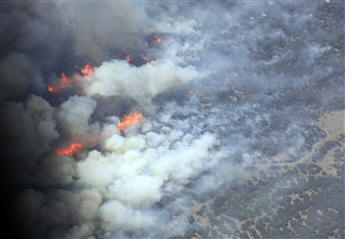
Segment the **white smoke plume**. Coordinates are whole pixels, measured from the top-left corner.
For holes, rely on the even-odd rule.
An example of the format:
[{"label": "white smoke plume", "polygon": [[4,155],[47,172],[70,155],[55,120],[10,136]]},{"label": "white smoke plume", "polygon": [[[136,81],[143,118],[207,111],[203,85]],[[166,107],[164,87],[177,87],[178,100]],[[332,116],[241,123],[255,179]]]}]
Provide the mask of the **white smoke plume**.
[{"label": "white smoke plume", "polygon": [[[63,225],[75,222],[79,225],[66,234],[66,238],[83,238],[87,233],[91,233],[97,226],[108,232],[116,232],[123,230],[146,229],[156,226],[161,219],[167,220],[166,215],[156,210],[148,210],[165,195],[172,195],[180,190],[193,178],[197,176],[204,170],[211,167],[224,157],[220,152],[214,152],[213,148],[219,144],[216,135],[205,133],[198,136],[178,130],[173,127],[164,127],[163,132],[153,132],[153,125],[160,125],[159,121],[151,121],[147,119],[142,128],[133,127],[126,130],[128,136],[122,136],[111,122],[103,128],[104,140],[100,142],[101,149],[84,153],[85,157],[80,161],[75,161],[70,157],[49,154],[42,159],[39,176],[43,184],[52,185],[69,185],[77,178],[77,188],[82,188],[81,192],[72,192],[64,190],[53,191],[44,197],[40,192],[29,191],[16,198],[17,205],[24,204],[29,207],[27,196],[39,201],[43,199],[43,205],[37,211],[39,217],[45,218],[44,227]],[[61,109],[57,113],[60,127],[71,135],[83,135],[93,126],[87,123],[96,103],[88,98],[74,96],[61,105]],[[32,96],[28,104],[30,112],[34,113],[34,102],[44,102],[40,97]],[[164,112],[160,117],[167,117]],[[31,215],[25,215],[31,220]]]},{"label": "white smoke plume", "polygon": [[93,112],[96,106],[96,102],[92,99],[82,96],[72,96],[65,102],[60,106],[60,109],[57,114],[57,117],[59,121],[59,124],[63,131],[70,135],[74,137],[80,138],[88,133],[94,129],[97,129],[97,125],[89,125],[89,119]]},{"label": "white smoke plume", "polygon": [[[286,72],[292,50],[284,48],[292,27],[309,24],[310,14],[316,8],[314,4],[308,9],[298,9],[301,15],[298,19],[284,10],[284,3],[276,5],[270,2],[238,4],[234,3],[116,2],[57,2],[42,4],[10,5],[2,13],[6,21],[1,22],[4,31],[0,31],[6,44],[11,38],[15,43],[12,49],[0,52],[4,57],[0,64],[1,83],[0,98],[6,100],[1,106],[2,125],[6,128],[8,162],[12,171],[8,181],[18,183],[19,187],[10,186],[15,225],[20,225],[27,237],[63,239],[149,238],[169,224],[176,213],[188,213],[187,205],[193,200],[205,197],[240,178],[245,178],[257,160],[284,152],[294,155],[302,154],[306,149],[301,121],[295,111],[299,104],[289,104],[282,110],[280,89],[286,87],[302,87],[307,82],[311,84],[322,69],[313,69],[314,62],[331,48],[324,46],[305,46],[300,49],[308,63],[308,69],[301,69],[297,64],[292,71]],[[47,88],[64,71],[70,80],[60,92],[48,92]],[[124,130],[119,130],[117,126],[124,116],[134,112],[142,114],[142,118]],[[269,41],[281,51],[274,56],[263,56],[259,54]],[[73,74],[79,66],[92,61],[95,67],[91,74]],[[58,153],[74,144],[79,144],[76,152]],[[188,229],[189,224],[181,221],[177,223],[182,231]],[[276,26],[275,21],[282,23],[285,28]],[[278,69],[273,74],[271,68]]]},{"label": "white smoke plume", "polygon": [[113,60],[115,61],[102,63],[102,65],[97,69],[92,77],[88,77],[83,83],[83,88],[87,96],[91,96],[97,94],[104,96],[123,95],[139,100],[139,99],[152,98],[158,94],[170,88],[180,86],[198,77],[200,78],[201,74],[191,67],[183,68],[170,61],[155,61],[150,64],[146,64],[139,67],[132,66],[125,61]]}]

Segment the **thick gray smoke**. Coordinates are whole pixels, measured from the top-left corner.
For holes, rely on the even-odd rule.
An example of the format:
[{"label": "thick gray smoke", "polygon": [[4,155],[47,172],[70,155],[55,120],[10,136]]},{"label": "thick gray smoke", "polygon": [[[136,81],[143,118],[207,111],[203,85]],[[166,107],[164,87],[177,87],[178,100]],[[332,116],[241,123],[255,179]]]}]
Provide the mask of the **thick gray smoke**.
[{"label": "thick gray smoke", "polygon": [[[11,205],[10,224],[24,232],[27,237],[40,238],[154,238],[163,238],[162,229],[172,221],[176,214],[188,213],[188,206],[193,201],[202,200],[236,181],[247,177],[258,160],[273,158],[283,154],[293,157],[301,157],[311,149],[307,142],[308,133],[305,128],[312,116],[301,110],[324,104],[335,94],[341,92],[339,79],[324,84],[330,93],[305,96],[298,102],[286,102],[311,85],[318,84],[334,72],[339,58],[331,59],[335,63],[321,67],[316,65],[321,58],[330,58],[331,47],[325,42],[333,40],[321,29],[308,29],[319,6],[317,2],[308,4],[264,2],[189,2],[185,3],[167,2],[55,2],[3,4],[1,11],[0,35],[2,43],[0,67],[0,94],[6,153],[5,161],[8,171],[4,176],[9,199],[5,203]],[[125,114],[141,112],[142,118],[122,131],[117,126]],[[48,86],[61,84],[63,71],[70,81],[55,92],[48,92]],[[74,73],[89,61],[95,66],[91,74]],[[57,153],[73,144],[83,145],[70,155]],[[180,232],[188,230],[190,224],[177,222]],[[175,232],[168,232],[163,237],[174,236]],[[295,32],[300,28],[308,30]]]}]

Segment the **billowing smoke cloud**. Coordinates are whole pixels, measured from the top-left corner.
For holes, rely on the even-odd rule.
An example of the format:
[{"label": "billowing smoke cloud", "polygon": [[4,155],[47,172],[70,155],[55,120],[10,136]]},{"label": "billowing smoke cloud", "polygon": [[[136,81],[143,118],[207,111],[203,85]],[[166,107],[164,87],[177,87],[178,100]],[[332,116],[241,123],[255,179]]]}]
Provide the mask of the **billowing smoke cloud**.
[{"label": "billowing smoke cloud", "polygon": [[[324,30],[310,27],[319,5],[314,3],[307,7],[297,4],[265,2],[259,3],[205,2],[197,3],[137,3],[54,2],[49,3],[7,4],[1,11],[1,41],[7,47],[1,50],[0,73],[1,81],[0,97],[3,101],[0,111],[3,123],[6,153],[5,161],[9,169],[3,176],[8,184],[7,188],[14,225],[20,228],[28,238],[139,238],[162,237],[162,228],[170,224],[178,214],[188,213],[188,205],[211,196],[236,181],[248,177],[257,163],[272,160],[283,155],[293,158],[300,157],[310,150],[308,131],[305,126],[312,116],[304,112],[305,108],[315,109],[339,93],[340,80],[329,80],[326,87],[327,77],[338,71],[339,58],[332,58],[334,46],[318,41],[314,34],[324,39],[329,36]],[[132,113],[140,113],[140,118],[124,130],[116,126]],[[303,94],[310,86],[321,83],[332,93]],[[80,66],[90,62],[95,66],[90,73],[80,73]],[[48,91],[48,86],[63,81],[62,71],[67,80],[55,91]],[[182,232],[190,227],[181,217],[179,227]],[[326,67],[320,67],[316,64],[323,59],[329,59]],[[307,32],[293,30],[300,27],[307,28]],[[174,236],[173,231],[163,235]]]},{"label": "billowing smoke cloud", "polygon": [[[44,86],[42,77],[38,69],[35,68],[28,58],[24,54],[20,53],[11,53],[4,57],[0,63],[1,75],[1,86],[0,99],[14,99],[21,98],[22,96],[27,94],[31,91],[36,90],[43,89]],[[15,81],[12,79],[16,79]]]},{"label": "billowing smoke cloud", "polygon": [[192,68],[184,68],[177,66],[172,62],[155,62],[138,67],[131,66],[125,61],[104,62],[96,71],[93,77],[88,78],[87,81],[83,82],[85,93],[90,96],[97,94],[104,96],[122,95],[131,97],[131,98],[139,100],[140,99],[151,98],[164,91],[170,88],[179,86],[186,83],[191,80],[201,76],[202,75]]},{"label": "billowing smoke cloud", "polygon": [[64,132],[72,137],[79,138],[88,133],[94,128],[97,128],[97,125],[89,125],[89,120],[96,106],[96,102],[92,99],[86,97],[80,96],[72,96],[65,102],[60,106],[60,111],[56,114],[59,121],[59,124]]}]

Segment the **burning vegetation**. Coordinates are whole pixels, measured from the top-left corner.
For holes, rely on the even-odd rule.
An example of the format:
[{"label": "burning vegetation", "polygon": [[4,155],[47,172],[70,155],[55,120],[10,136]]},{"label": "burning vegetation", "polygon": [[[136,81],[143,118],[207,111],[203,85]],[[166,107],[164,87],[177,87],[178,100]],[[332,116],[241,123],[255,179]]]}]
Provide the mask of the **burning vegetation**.
[{"label": "burning vegetation", "polygon": [[126,129],[130,126],[138,123],[142,121],[143,119],[143,115],[141,113],[135,112],[136,113],[131,113],[122,117],[120,122],[117,124],[116,128],[120,131],[122,131]]},{"label": "burning vegetation", "polygon": [[95,70],[95,67],[91,64],[93,63],[89,63],[87,64],[83,67],[80,69],[82,70],[80,70],[83,75],[85,75],[89,76],[93,74]]},{"label": "burning vegetation", "polygon": [[83,148],[85,146],[81,143],[77,142],[72,142],[70,146],[68,147],[60,148],[56,150],[56,154],[63,156],[72,156]]},{"label": "burning vegetation", "polygon": [[61,79],[59,81],[55,82],[49,86],[48,87],[48,91],[52,93],[55,93],[61,90],[62,89],[66,88],[72,81],[70,78],[66,77],[67,76],[63,73],[61,73]]},{"label": "burning vegetation", "polygon": [[160,44],[161,42],[162,44],[162,37],[159,37],[159,36],[155,34],[154,36],[156,43]]},{"label": "burning vegetation", "polygon": [[[8,187],[16,208],[13,218],[19,218],[13,228],[29,228],[30,232],[19,238],[27,238],[30,233],[37,238],[99,238],[248,238],[343,238],[343,197],[344,153],[343,111],[339,113],[339,123],[330,118],[331,131],[320,131],[324,124],[314,126],[315,116],[338,109],[344,110],[343,100],[341,53],[345,52],[341,43],[342,21],[329,15],[340,8],[307,3],[311,6],[275,2],[228,5],[221,0],[210,8],[204,8],[204,4],[196,4],[192,7],[156,5],[151,9],[149,3],[143,8],[134,3],[124,7],[112,6],[80,9],[71,4],[69,10],[57,3],[56,8],[40,7],[18,8],[5,25],[12,32],[2,39],[21,38],[18,46],[14,41],[4,45],[15,48],[4,51],[0,64],[3,85],[0,96],[6,100],[1,109],[8,153],[10,166],[8,182],[18,183],[18,189]],[[35,95],[43,87],[46,94]],[[56,76],[54,80],[46,82],[52,74]],[[12,13],[6,5],[4,14]],[[133,111],[134,107],[148,113]],[[24,215],[14,215],[21,209]],[[68,70],[60,68],[69,63]],[[47,25],[51,31],[46,35]],[[321,148],[312,148],[315,143]],[[23,26],[17,24],[24,19]]]},{"label": "burning vegetation", "polygon": [[80,73],[73,73],[73,75],[69,77],[68,78],[64,72],[61,73],[61,78],[50,85],[48,87],[48,91],[52,93],[55,93],[61,90],[66,88],[75,81],[75,79],[81,78],[83,76],[91,76],[94,72],[96,69],[93,65],[92,63],[89,63],[84,66],[80,68]]}]

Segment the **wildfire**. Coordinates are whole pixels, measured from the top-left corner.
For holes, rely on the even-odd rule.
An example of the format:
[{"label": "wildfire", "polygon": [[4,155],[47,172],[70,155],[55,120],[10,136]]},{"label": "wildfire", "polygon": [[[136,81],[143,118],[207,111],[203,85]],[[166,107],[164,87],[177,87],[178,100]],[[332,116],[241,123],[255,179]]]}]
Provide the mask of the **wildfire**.
[{"label": "wildfire", "polygon": [[88,76],[92,75],[95,70],[95,67],[90,63],[86,64],[84,67],[80,68],[82,69],[80,70],[83,75],[87,75]]},{"label": "wildfire", "polygon": [[61,73],[61,77],[60,81],[56,82],[49,86],[48,87],[48,91],[54,93],[64,88],[66,88],[69,83],[72,82],[64,73]]},{"label": "wildfire", "polygon": [[[67,77],[64,72],[62,73],[61,74],[61,79],[60,79],[57,81],[48,86],[48,91],[52,93],[55,93],[65,88],[76,79],[80,79],[81,76],[80,73],[73,73],[71,77]],[[91,75],[92,75],[95,70],[95,67],[90,63],[89,63],[85,65],[86,66],[80,68],[80,72],[84,75],[90,76]],[[78,68],[78,66],[74,66],[77,68]]]},{"label": "wildfire", "polygon": [[56,150],[56,154],[63,156],[72,156],[84,147],[84,145],[80,143],[76,142],[73,142],[69,147],[61,148]]},{"label": "wildfire", "polygon": [[156,41],[158,44],[162,43],[162,37],[159,37],[159,36],[155,34],[154,37]]},{"label": "wildfire", "polygon": [[124,115],[120,121],[117,125],[116,128],[121,131],[126,129],[127,128],[131,125],[141,122],[143,119],[143,115],[140,113],[130,113],[132,114]]},{"label": "wildfire", "polygon": [[53,86],[48,86],[48,91],[53,93],[54,91],[55,93],[55,90]]},{"label": "wildfire", "polygon": [[125,56],[125,60],[128,62],[132,61],[131,60],[131,56],[130,55],[126,55],[128,56]]},{"label": "wildfire", "polygon": [[150,64],[150,61],[148,57],[144,56],[142,56],[142,59],[147,63],[145,64]]}]

